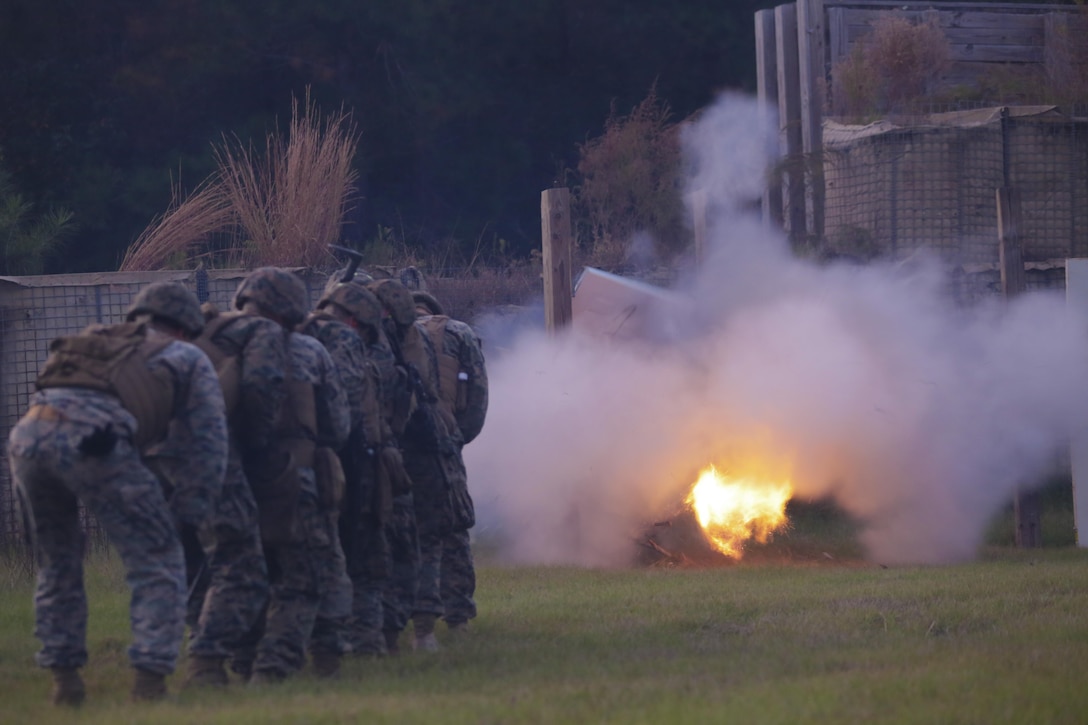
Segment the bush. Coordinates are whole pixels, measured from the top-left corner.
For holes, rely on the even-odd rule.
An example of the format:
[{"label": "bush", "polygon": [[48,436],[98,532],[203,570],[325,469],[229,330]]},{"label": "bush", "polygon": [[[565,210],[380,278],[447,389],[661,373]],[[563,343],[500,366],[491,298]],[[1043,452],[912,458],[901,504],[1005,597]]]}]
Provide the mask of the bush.
[{"label": "bush", "polygon": [[909,112],[933,94],[937,82],[951,65],[950,45],[933,17],[916,25],[894,11],[881,15],[872,25],[872,32],[854,44],[850,54],[832,67],[833,93],[829,99],[832,115],[864,120],[895,112]]},{"label": "bush", "polygon": [[[618,272],[634,261],[632,251],[646,252],[646,256],[657,256],[664,260],[672,258],[688,245],[689,239],[681,193],[681,159],[678,126],[670,122],[671,110],[652,88],[647,97],[627,115],[617,115],[614,109],[606,121],[603,134],[580,145],[580,155],[572,197],[572,218],[580,250],[591,265]],[[635,250],[634,243],[641,235],[648,235],[650,242]]]}]

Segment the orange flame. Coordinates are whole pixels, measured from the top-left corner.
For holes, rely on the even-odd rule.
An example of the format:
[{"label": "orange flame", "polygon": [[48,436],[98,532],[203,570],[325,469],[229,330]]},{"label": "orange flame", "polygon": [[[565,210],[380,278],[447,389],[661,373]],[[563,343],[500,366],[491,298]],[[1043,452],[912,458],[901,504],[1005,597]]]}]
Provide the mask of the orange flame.
[{"label": "orange flame", "polygon": [[685,501],[693,510],[707,540],[722,554],[735,559],[741,559],[745,542],[753,538],[760,543],[765,543],[773,532],[783,527],[787,522],[785,507],[792,495],[792,485],[788,482],[770,482],[747,478],[724,476],[711,466],[702,472]]}]

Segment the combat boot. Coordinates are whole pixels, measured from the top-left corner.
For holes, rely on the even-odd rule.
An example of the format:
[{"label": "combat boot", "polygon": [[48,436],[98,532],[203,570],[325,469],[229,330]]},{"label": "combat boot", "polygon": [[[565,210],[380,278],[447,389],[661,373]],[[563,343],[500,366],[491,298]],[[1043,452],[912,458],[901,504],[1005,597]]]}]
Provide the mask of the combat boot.
[{"label": "combat boot", "polygon": [[317,677],[325,679],[335,679],[340,675],[341,657],[339,653],[328,651],[320,650],[312,652],[312,664],[314,673]]},{"label": "combat boot", "polygon": [[193,656],[188,661],[186,681],[185,679],[184,688],[215,687],[226,687],[230,682],[224,666],[224,658]]},{"label": "combat boot", "polygon": [[427,652],[437,652],[440,648],[434,631],[436,619],[435,615],[431,614],[421,614],[413,616],[413,623],[414,635],[413,648],[418,651]]},{"label": "combat boot", "polygon": [[51,700],[54,705],[76,707],[80,706],[85,698],[85,689],[84,684],[77,668],[64,668],[56,667],[51,669],[54,680]]},{"label": "combat boot", "polygon": [[166,697],[167,691],[165,680],[165,675],[137,668],[134,671],[133,685],[131,692],[131,699],[136,702],[150,702],[162,700]]}]

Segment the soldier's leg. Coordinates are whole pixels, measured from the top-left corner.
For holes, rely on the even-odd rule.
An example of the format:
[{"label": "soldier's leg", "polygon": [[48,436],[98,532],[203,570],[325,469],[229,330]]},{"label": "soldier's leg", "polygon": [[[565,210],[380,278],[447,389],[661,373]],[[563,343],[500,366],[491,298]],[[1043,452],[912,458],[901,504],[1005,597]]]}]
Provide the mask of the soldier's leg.
[{"label": "soldier's leg", "polygon": [[[225,684],[224,660],[234,654],[263,611],[268,597],[268,572],[260,539],[256,504],[240,466],[232,455],[223,489],[212,524],[203,534],[205,541],[205,577],[208,583],[202,601],[199,620],[192,634],[189,645],[191,679],[205,679],[210,684]],[[193,592],[191,599],[199,597],[199,593]]]},{"label": "soldier's leg", "polygon": [[318,574],[311,552],[312,540],[315,530],[323,529],[312,469],[303,478],[291,527],[291,540],[271,550],[277,572],[271,579],[269,602],[265,619],[263,636],[258,644],[253,670],[254,682],[274,682],[285,678],[301,669],[305,662],[306,647],[313,628],[320,600]]},{"label": "soldier's leg", "polygon": [[443,617],[451,630],[463,629],[470,620],[476,617],[477,611],[474,596],[476,585],[476,577],[469,530],[453,531],[444,538],[441,563],[440,586],[441,597],[444,611]]},{"label": "soldier's leg", "polygon": [[131,663],[137,670],[161,676],[171,673],[175,667],[184,631],[184,612],[186,592],[184,560],[178,533],[158,479],[141,463],[137,453],[126,440],[118,440],[109,456],[91,460],[79,495],[118,551],[126,570],[126,581],[131,591],[130,610],[133,641],[128,653]]},{"label": "soldier's leg", "polygon": [[350,560],[349,576],[352,582],[352,613],[349,625],[349,639],[353,653],[361,655],[383,655],[387,653],[383,633],[383,610],[382,595],[392,567],[388,544],[384,527],[370,526],[362,529],[355,538],[356,550]]},{"label": "soldier's leg", "polygon": [[347,649],[346,639],[349,619],[352,612],[352,583],[347,574],[345,556],[340,542],[335,511],[324,511],[321,516],[325,525],[316,528],[311,542],[310,553],[318,572],[319,589],[321,596],[310,641],[310,649],[315,674],[324,677],[332,677],[338,675],[340,658]]},{"label": "soldier's leg", "polygon": [[440,594],[440,583],[443,543],[443,536],[434,530],[426,531],[421,530],[419,537],[420,541],[420,563],[418,591],[412,614],[415,648],[425,651],[437,651],[438,645],[434,632],[435,621],[443,615],[442,601]]},{"label": "soldier's leg", "polygon": [[390,655],[395,653],[399,636],[406,627],[413,610],[417,593],[420,562],[420,551],[413,499],[411,493],[394,497],[392,515],[386,528],[392,563],[391,575],[386,583],[382,597],[383,611],[383,630]]},{"label": "soldier's leg", "polygon": [[73,670],[83,667],[88,659],[85,644],[87,616],[87,603],[83,582],[83,565],[84,536],[79,525],[77,499],[45,463],[32,458],[27,459],[13,453],[11,459],[13,483],[25,507],[31,529],[38,569],[35,596],[35,634],[43,646],[36,656],[37,663],[44,668]]}]

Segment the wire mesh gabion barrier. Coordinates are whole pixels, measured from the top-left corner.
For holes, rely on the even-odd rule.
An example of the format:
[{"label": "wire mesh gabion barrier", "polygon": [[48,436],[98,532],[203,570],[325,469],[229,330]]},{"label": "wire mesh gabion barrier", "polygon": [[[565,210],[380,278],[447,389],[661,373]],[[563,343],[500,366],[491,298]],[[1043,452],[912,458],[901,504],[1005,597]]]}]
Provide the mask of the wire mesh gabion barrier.
[{"label": "wire mesh gabion barrier", "polygon": [[[825,121],[823,167],[825,186],[824,238],[828,251],[838,256],[904,258],[923,248],[936,252],[953,269],[966,274],[995,273],[999,264],[997,189],[1016,189],[1020,202],[1020,237],[1028,270],[1061,267],[1065,258],[1088,256],[1088,118],[1066,115],[1054,106],[975,109],[855,125]],[[984,286],[973,295],[989,292]],[[1045,274],[1033,277],[1050,280]]]}]

